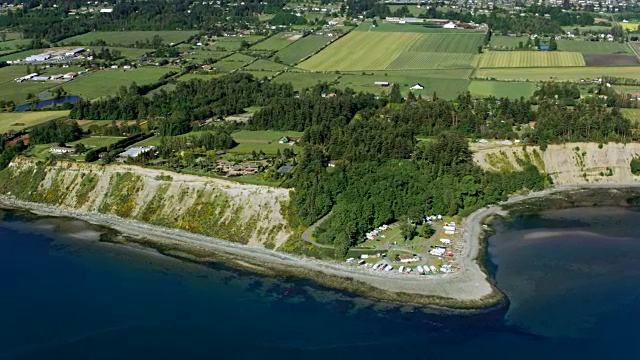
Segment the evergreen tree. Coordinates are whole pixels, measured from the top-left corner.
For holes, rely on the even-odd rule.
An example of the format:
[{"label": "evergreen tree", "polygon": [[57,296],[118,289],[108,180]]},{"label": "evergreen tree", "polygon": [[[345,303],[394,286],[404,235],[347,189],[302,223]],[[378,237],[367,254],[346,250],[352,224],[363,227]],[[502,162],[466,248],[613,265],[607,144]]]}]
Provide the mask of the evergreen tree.
[{"label": "evergreen tree", "polygon": [[392,103],[401,103],[402,101],[402,96],[398,85],[394,83],[392,86],[389,97],[389,101]]}]

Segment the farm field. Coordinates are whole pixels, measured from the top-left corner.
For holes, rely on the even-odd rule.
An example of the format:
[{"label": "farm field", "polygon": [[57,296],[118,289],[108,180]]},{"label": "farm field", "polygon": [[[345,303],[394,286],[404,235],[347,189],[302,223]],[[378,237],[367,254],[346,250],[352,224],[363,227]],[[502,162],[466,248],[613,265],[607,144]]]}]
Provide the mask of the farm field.
[{"label": "farm field", "polygon": [[271,37],[252,46],[249,50],[260,50],[277,51],[282,49],[290,45],[301,36],[288,33],[280,33]]},{"label": "farm field", "polygon": [[557,41],[559,51],[578,52],[585,54],[632,54],[632,51],[626,43],[613,42],[595,41],[565,40]]},{"label": "farm field", "polygon": [[265,77],[271,77],[275,75],[277,71],[268,71],[252,70],[248,70],[245,68],[239,70],[239,72],[251,74],[253,76],[258,79],[261,79]]},{"label": "farm field", "polygon": [[529,82],[511,82],[489,81],[472,81],[469,85],[468,89],[472,96],[484,97],[493,96],[499,98],[503,97],[516,98],[524,97],[527,98],[531,97],[536,89],[536,84]]},{"label": "farm field", "polygon": [[624,23],[626,22],[620,22],[619,24],[621,25],[624,30],[636,31],[638,30],[638,26],[640,26],[640,23],[636,22],[630,22]]},{"label": "farm field", "polygon": [[636,67],[587,67],[531,68],[510,68],[478,69],[476,72],[475,77],[483,79],[513,80],[546,81],[563,81],[570,80],[591,79],[603,76],[610,76],[640,79],[640,66]]},{"label": "farm field", "polygon": [[10,130],[20,130],[58,118],[68,116],[69,111],[36,111],[32,112],[8,113],[0,113],[0,133],[4,133]]},{"label": "farm field", "polygon": [[447,53],[425,52],[402,52],[385,68],[389,70],[428,69],[445,69],[468,68],[474,68],[473,63],[477,55],[466,53]]},{"label": "farm field", "polygon": [[421,13],[425,11],[425,8],[420,8],[415,5],[388,5],[389,8],[392,13],[401,8],[404,6],[406,6],[411,14],[411,15],[416,17]]},{"label": "farm field", "polygon": [[231,134],[234,140],[239,143],[244,142],[251,142],[256,143],[261,142],[265,143],[274,142],[279,143],[277,142],[285,136],[296,137],[300,137],[304,134],[302,132],[288,131],[271,131],[273,130],[258,131],[242,130]]},{"label": "farm field", "polygon": [[198,79],[206,81],[225,75],[221,73],[204,74],[200,74],[188,73],[177,78],[176,80],[179,81],[189,81],[193,79]]},{"label": "farm field", "polygon": [[289,68],[288,66],[277,63],[267,60],[259,59],[245,67],[243,70],[260,70],[275,71],[279,71],[284,70]]},{"label": "farm field", "polygon": [[156,82],[163,75],[173,69],[162,67],[142,67],[131,70],[109,69],[85,74],[63,85],[64,89],[72,95],[77,95],[85,99],[92,99],[115,94],[121,86],[129,86],[133,81],[140,85]]},{"label": "farm field", "polygon": [[[439,97],[449,99],[453,99],[460,93],[466,91],[470,81],[467,79],[450,79],[443,81],[440,79],[430,77],[428,72],[388,72],[387,76],[381,75],[372,75],[344,74],[339,78],[337,86],[343,88],[349,87],[357,91],[365,91],[380,94],[390,92],[391,86],[384,87],[375,85],[375,81],[385,81],[398,84],[402,93],[405,95],[410,91],[416,95],[429,96],[436,92]],[[424,90],[410,90],[410,88],[417,84],[423,85]]]},{"label": "farm field", "polygon": [[186,40],[191,36],[197,34],[197,31],[95,31],[65,39],[60,43],[68,43],[77,42],[84,45],[88,45],[98,40],[103,40],[109,45],[134,45],[136,41],[145,42],[148,38],[149,42],[156,35],[160,36],[165,44],[174,43]]},{"label": "farm field", "polygon": [[29,81],[31,82],[15,83],[13,82],[0,85],[0,100],[13,101],[16,105],[20,105],[26,103],[26,99],[29,93],[36,95],[58,86],[61,83],[55,82],[41,82]]},{"label": "farm field", "polygon": [[282,63],[293,65],[296,64],[305,58],[326,46],[326,45],[331,39],[330,37],[322,35],[308,35],[308,36],[301,38],[285,48],[279,51],[274,56],[274,60],[277,56]]},{"label": "farm field", "polygon": [[124,138],[122,137],[107,137],[109,136],[101,137],[95,137],[88,137],[72,142],[71,142],[66,145],[73,146],[79,143],[84,144],[87,148],[108,146]]},{"label": "farm field", "polygon": [[[132,59],[136,60],[141,57],[148,53],[153,52],[153,49],[142,49],[122,47],[105,47],[111,51],[116,50],[120,52],[122,56],[128,59]],[[102,47],[92,47],[92,49],[98,53]]]},{"label": "farm field", "polygon": [[520,67],[525,68],[542,67],[585,66],[585,60],[581,53],[573,52],[551,52],[529,51],[506,51],[502,52],[490,52],[479,55],[479,68],[511,68]]},{"label": "farm field", "polygon": [[297,90],[313,86],[320,82],[324,82],[331,83],[336,80],[338,75],[330,73],[314,73],[292,72],[285,72],[274,78],[273,82],[280,83],[291,83],[296,90]]},{"label": "farm field", "polygon": [[387,22],[379,22],[377,27],[372,27],[372,22],[366,20],[353,30],[355,31],[362,32],[411,32],[418,33],[441,34],[467,34],[471,33],[480,34],[484,36],[484,32],[464,29],[445,29],[439,26],[433,27],[428,27],[423,24],[403,24]]},{"label": "farm field", "polygon": [[520,42],[526,45],[528,37],[526,36],[508,36],[492,35],[490,42],[490,46],[496,48],[505,48],[514,49],[518,47]]},{"label": "farm field", "polygon": [[619,66],[638,65],[638,59],[635,55],[613,54],[585,54],[584,56],[585,62],[587,66]]},{"label": "farm field", "polygon": [[234,51],[239,50],[243,41],[250,43],[252,43],[265,38],[264,36],[250,35],[251,36],[233,37],[221,37],[214,40],[214,44],[204,48],[208,49],[222,51]]},{"label": "farm field", "polygon": [[[413,52],[424,53],[460,53],[475,54],[483,39],[483,35],[475,33],[461,34],[424,34],[412,32],[373,32],[353,31],[333,43],[311,58],[298,65],[300,68],[312,70],[332,70],[349,71],[372,70],[400,69],[404,62],[408,64],[416,64],[425,63],[419,57],[423,55],[404,54]],[[396,58],[400,58],[395,64]]]}]

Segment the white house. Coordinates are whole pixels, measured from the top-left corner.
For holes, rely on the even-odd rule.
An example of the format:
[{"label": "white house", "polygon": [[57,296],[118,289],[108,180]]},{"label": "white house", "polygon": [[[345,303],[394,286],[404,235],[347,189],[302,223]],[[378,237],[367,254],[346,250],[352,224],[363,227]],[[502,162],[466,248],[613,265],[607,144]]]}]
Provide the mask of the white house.
[{"label": "white house", "polygon": [[414,85],[409,89],[414,90],[422,90],[424,89],[424,85],[423,87],[420,83]]},{"label": "white house", "polygon": [[450,22],[447,23],[443,25],[443,28],[448,29],[455,29],[457,27],[456,24],[450,21]]},{"label": "white house", "polygon": [[436,247],[430,251],[430,254],[436,256],[443,256],[446,251],[446,249],[441,247]]},{"label": "white house", "polygon": [[421,259],[416,255],[400,255],[399,258],[400,262],[406,263],[415,262],[419,261]]}]

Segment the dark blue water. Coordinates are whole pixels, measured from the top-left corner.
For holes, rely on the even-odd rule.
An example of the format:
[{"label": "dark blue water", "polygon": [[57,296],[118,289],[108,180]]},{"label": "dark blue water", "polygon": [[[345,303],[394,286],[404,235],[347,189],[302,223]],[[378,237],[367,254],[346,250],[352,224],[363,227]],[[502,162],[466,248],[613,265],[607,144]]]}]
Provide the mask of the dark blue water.
[{"label": "dark blue water", "polygon": [[[638,212],[606,212],[573,219],[561,214],[523,218],[498,225],[498,234],[491,239],[490,253],[497,266],[495,277],[512,299],[513,307],[478,315],[444,315],[427,312],[420,308],[358,298],[301,281],[265,278],[216,266],[207,267],[97,241],[102,229],[79,221],[50,218],[28,218],[13,212],[4,212],[0,230],[0,359],[175,359],[179,358],[262,359],[313,359],[394,358],[439,359],[480,358],[521,359],[558,358],[605,359],[624,355],[632,358],[640,348],[635,323],[640,320],[637,301],[640,229],[626,229],[640,220]],[[602,230],[610,225],[597,216],[606,216],[622,229],[617,235]],[[552,257],[539,249],[552,247],[560,253]],[[580,315],[577,327],[572,314]],[[587,292],[591,279],[596,287]],[[612,246],[617,251],[600,253]],[[556,238],[548,239],[551,230]],[[606,260],[591,262],[604,256]],[[540,285],[548,281],[555,285]]]},{"label": "dark blue water", "polygon": [[[75,104],[77,102],[82,100],[82,98],[78,96],[65,96],[63,97],[38,101],[35,105],[36,109],[41,109],[47,107],[55,105],[61,105],[67,103]],[[15,111],[22,112],[28,110],[32,108],[32,104],[23,104],[15,107]]]}]

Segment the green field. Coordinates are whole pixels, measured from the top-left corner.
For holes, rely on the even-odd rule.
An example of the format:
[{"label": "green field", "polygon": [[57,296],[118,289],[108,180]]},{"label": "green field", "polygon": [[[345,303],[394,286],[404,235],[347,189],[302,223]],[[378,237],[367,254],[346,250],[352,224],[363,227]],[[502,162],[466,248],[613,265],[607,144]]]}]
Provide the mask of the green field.
[{"label": "green field", "polygon": [[322,35],[309,35],[296,41],[287,47],[279,51],[274,56],[274,60],[276,57],[283,63],[292,65],[296,64],[305,58],[326,46],[331,39],[330,37]]},{"label": "green field", "polygon": [[191,36],[197,34],[197,31],[106,31],[108,32],[98,31],[94,32],[91,32],[65,39],[60,43],[68,43],[77,42],[84,45],[89,45],[97,40],[104,40],[108,45],[112,44],[117,45],[134,45],[138,41],[143,42],[148,39],[150,41],[155,35],[159,35],[162,39],[164,43],[175,43],[186,40]]},{"label": "green field", "polygon": [[[333,43],[311,58],[298,65],[300,68],[312,70],[333,70],[348,71],[371,70],[401,69],[404,64],[411,66],[429,65],[429,58],[424,55],[417,55],[412,53],[461,53],[469,55],[477,53],[478,46],[482,43],[483,35],[476,33],[427,34],[412,32],[375,32],[353,31]],[[446,63],[446,55],[437,59],[441,61],[428,67],[437,68]],[[465,65],[470,57],[461,57],[451,61],[462,61]]]},{"label": "green field", "polygon": [[320,82],[326,82],[330,83],[336,80],[337,75],[329,73],[313,73],[291,72],[285,72],[276,77],[273,81],[277,83],[291,83],[295,89],[300,89],[310,87],[315,85]]},{"label": "green field", "polygon": [[472,30],[460,29],[445,29],[440,26],[430,27],[426,26],[423,24],[404,24],[385,22],[379,22],[377,27],[372,27],[372,22],[366,21],[358,26],[354,31],[365,32],[412,32],[417,33],[440,34],[471,34],[469,33],[482,34],[484,37],[484,32]]},{"label": "green field", "polygon": [[80,143],[84,145],[89,148],[96,147],[105,147],[110,145],[125,137],[87,137],[67,144],[68,146],[72,146]]},{"label": "green field", "polygon": [[477,55],[466,53],[447,53],[425,52],[401,52],[385,69],[392,70],[427,69],[445,69],[468,68],[474,68],[473,63]]},{"label": "green field", "polygon": [[621,110],[624,116],[630,120],[636,127],[640,122],[640,109],[633,109],[623,108]]},{"label": "green field", "polygon": [[39,54],[43,52],[43,50],[41,49],[38,49],[34,50],[28,50],[8,55],[2,56],[0,58],[0,62],[5,61],[13,61],[23,59],[29,56]]},{"label": "green field", "polygon": [[290,45],[301,36],[289,33],[280,33],[274,35],[269,38],[254,45],[249,50],[260,50],[277,51],[282,49]]},{"label": "green field", "polygon": [[[455,98],[458,94],[467,90],[470,81],[467,79],[450,78],[445,81],[443,79],[431,77],[430,71],[399,72],[389,72],[386,75],[382,74],[371,75],[351,74],[342,74],[338,82],[338,87],[344,88],[348,87],[357,91],[370,92],[380,94],[389,92],[391,87],[386,87],[375,85],[375,82],[385,81],[390,83],[397,84],[400,88],[401,92],[405,95],[410,91],[416,95],[429,96],[436,92],[439,97],[449,99]],[[417,84],[423,85],[424,90],[410,90],[410,88]]]},{"label": "green field", "polygon": [[194,79],[198,79],[206,81],[217,78],[218,77],[225,75],[221,73],[201,74],[188,73],[177,78],[176,80],[179,81],[188,81]]},{"label": "green field", "polygon": [[418,16],[418,15],[426,10],[425,8],[420,8],[415,5],[388,5],[389,8],[392,13],[401,8],[404,6],[406,6],[410,12],[412,16]]},{"label": "green field", "polygon": [[269,78],[274,76],[276,73],[276,71],[265,71],[253,70],[255,71],[243,69],[238,70],[240,71],[239,72],[251,74],[253,76],[258,79],[261,79],[265,77]]},{"label": "green field", "polygon": [[271,131],[239,131],[231,134],[234,139],[238,144],[237,146],[226,151],[229,153],[242,154],[249,154],[253,151],[259,152],[261,150],[266,154],[272,155],[276,154],[278,150],[282,151],[286,148],[288,148],[295,151],[295,147],[289,144],[280,144],[279,140],[285,136],[296,137],[301,137],[303,133],[301,132],[289,131],[285,132],[279,131]]},{"label": "green field", "polygon": [[570,80],[591,79],[603,76],[610,76],[640,79],[640,66],[636,67],[577,67],[555,68],[509,68],[477,69],[475,76],[482,79],[515,80],[544,81],[563,81]]},{"label": "green field", "polygon": [[20,130],[39,124],[58,118],[68,116],[69,111],[35,111],[37,112],[4,113],[0,113],[0,133],[4,133],[10,130]]},{"label": "green field", "polygon": [[272,142],[277,142],[285,136],[296,137],[300,137],[304,134],[302,132],[288,131],[271,131],[273,130],[258,131],[242,130],[231,134],[236,142],[253,142],[257,141]]},{"label": "green field", "polygon": [[277,63],[267,60],[262,59],[258,59],[258,60],[246,66],[243,70],[258,70],[275,71],[279,71],[284,70],[290,68],[288,66]]},{"label": "green field", "polygon": [[565,40],[558,40],[558,50],[570,52],[579,52],[585,54],[621,54],[625,53],[632,54],[632,51],[626,43],[595,41]]},{"label": "green field", "polygon": [[230,51],[234,51],[239,50],[243,41],[250,43],[255,42],[264,38],[264,36],[250,35],[251,36],[233,37],[222,37],[213,39],[214,44],[205,48],[209,49]]},{"label": "green field", "polygon": [[113,69],[109,69],[85,74],[63,85],[64,89],[71,94],[80,96],[85,99],[92,99],[115,94],[121,86],[129,86],[133,81],[139,85],[148,84],[158,81],[161,76],[168,72],[174,70],[166,67],[142,67],[130,70]]},{"label": "green field", "polygon": [[511,82],[489,81],[472,81],[469,85],[468,89],[472,96],[477,97],[483,97],[494,96],[498,98],[504,97],[515,98],[525,97],[527,99],[531,97],[536,89],[536,85],[534,83],[526,82]]},{"label": "green field", "polygon": [[585,66],[585,60],[581,53],[573,52],[551,52],[529,51],[504,51],[500,52],[488,52],[479,56],[479,68],[513,68],[520,67],[524,68],[543,67],[558,67],[565,66],[570,67],[581,66]]},{"label": "green field", "polygon": [[527,43],[528,36],[508,36],[492,35],[490,42],[490,46],[494,48],[503,48],[514,49],[518,48],[520,41],[523,45]]}]

